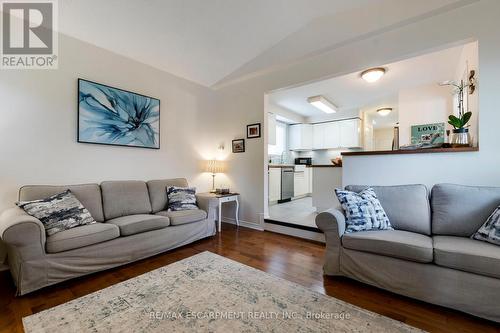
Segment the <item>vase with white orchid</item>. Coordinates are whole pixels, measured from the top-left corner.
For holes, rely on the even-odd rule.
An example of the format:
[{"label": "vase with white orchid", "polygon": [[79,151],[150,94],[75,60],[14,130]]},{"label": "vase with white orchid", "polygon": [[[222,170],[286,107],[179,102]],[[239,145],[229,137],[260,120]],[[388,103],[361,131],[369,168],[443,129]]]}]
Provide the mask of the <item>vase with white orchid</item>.
[{"label": "vase with white orchid", "polygon": [[450,115],[448,119],[448,123],[453,127],[453,134],[451,143],[453,147],[462,147],[471,145],[471,140],[469,132],[469,122],[472,116],[472,112],[465,110],[463,98],[465,93],[468,86],[462,79],[459,84],[453,81],[447,81],[440,84],[454,87],[454,94],[457,95],[458,109],[458,116]]}]

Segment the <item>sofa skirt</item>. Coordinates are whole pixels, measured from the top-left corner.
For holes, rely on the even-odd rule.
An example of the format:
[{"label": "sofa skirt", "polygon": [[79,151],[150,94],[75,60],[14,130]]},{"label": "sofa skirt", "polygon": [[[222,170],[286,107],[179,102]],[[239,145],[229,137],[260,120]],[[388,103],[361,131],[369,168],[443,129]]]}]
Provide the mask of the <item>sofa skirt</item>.
[{"label": "sofa skirt", "polygon": [[425,264],[353,250],[341,248],[340,261],[340,270],[343,275],[367,284],[416,299],[454,309],[500,323],[500,279],[485,276],[435,265],[431,263]]},{"label": "sofa skirt", "polygon": [[161,229],[119,238],[85,247],[63,252],[42,255],[44,256],[36,260],[25,261],[16,253],[14,248],[8,248],[8,257],[11,273],[17,288],[17,295],[23,295],[41,288],[74,278],[115,267],[152,256],[191,243],[200,239],[215,235],[216,231],[215,223],[212,217],[202,221],[175,226],[171,226]]}]

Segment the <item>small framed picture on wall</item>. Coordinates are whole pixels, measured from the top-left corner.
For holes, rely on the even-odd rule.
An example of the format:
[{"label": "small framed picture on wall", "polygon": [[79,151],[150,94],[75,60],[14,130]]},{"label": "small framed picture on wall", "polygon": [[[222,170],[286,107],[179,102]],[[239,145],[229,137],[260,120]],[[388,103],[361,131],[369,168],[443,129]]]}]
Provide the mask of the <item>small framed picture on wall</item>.
[{"label": "small framed picture on wall", "polygon": [[255,123],[257,124],[253,124],[247,125],[247,139],[254,138],[260,138],[261,136],[261,124],[259,123]]},{"label": "small framed picture on wall", "polygon": [[235,153],[241,153],[245,152],[245,140],[243,139],[235,139],[237,140],[232,140],[232,152]]}]

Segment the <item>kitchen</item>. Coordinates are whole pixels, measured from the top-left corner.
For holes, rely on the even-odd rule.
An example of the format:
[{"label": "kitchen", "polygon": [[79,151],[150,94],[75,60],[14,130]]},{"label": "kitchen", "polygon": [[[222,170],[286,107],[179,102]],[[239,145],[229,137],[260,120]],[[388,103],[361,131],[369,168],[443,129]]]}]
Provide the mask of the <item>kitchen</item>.
[{"label": "kitchen", "polygon": [[271,108],[274,112],[268,114],[269,142],[268,150],[269,164],[269,218],[268,222],[280,222],[289,224],[304,230],[317,231],[314,221],[317,212],[323,211],[337,204],[332,190],[342,186],[342,178],[340,152],[350,150],[356,150],[362,148],[361,119],[357,118],[311,123],[298,123],[288,117],[289,113],[274,104]]},{"label": "kitchen", "polygon": [[[473,42],[444,49],[382,66],[324,80],[274,91],[266,95],[267,141],[268,213],[265,217],[266,229],[318,240],[315,218],[318,213],[339,205],[333,189],[343,187],[342,157],[371,154],[406,153],[424,148],[444,147],[452,142],[450,127],[446,123],[449,115],[456,114],[457,94],[449,82],[458,82],[467,80],[477,63],[477,43]],[[477,94],[466,94],[463,102],[472,113],[471,124],[467,131],[472,149],[477,145]],[[439,128],[437,133],[416,133],[424,128]],[[372,165],[374,173],[379,166]]]}]

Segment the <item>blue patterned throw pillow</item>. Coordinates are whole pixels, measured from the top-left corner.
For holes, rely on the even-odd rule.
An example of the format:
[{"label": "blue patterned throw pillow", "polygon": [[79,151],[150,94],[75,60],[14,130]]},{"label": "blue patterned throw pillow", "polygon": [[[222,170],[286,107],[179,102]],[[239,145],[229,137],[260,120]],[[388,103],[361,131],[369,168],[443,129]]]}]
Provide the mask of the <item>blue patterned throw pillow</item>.
[{"label": "blue patterned throw pillow", "polygon": [[66,191],[49,197],[44,199],[29,201],[21,201],[16,203],[16,205],[23,209],[28,214],[40,220],[44,226],[48,237],[56,233],[76,227],[89,224],[96,223],[90,213],[72,193],[70,190],[66,190]]},{"label": "blue patterned throw pillow", "polygon": [[196,194],[196,187],[183,187],[171,186],[167,187],[168,207],[168,211],[176,211],[197,209],[195,192]]},{"label": "blue patterned throw pillow", "polygon": [[393,230],[389,220],[374,191],[371,187],[358,193],[350,191],[338,189],[335,189],[336,194],[346,214],[346,228],[345,233],[349,233],[354,232],[370,230]]},{"label": "blue patterned throw pillow", "polygon": [[500,245],[500,206],[495,209],[495,210],[489,217],[487,220],[480,228],[472,237],[474,239],[491,243],[496,245]]}]

